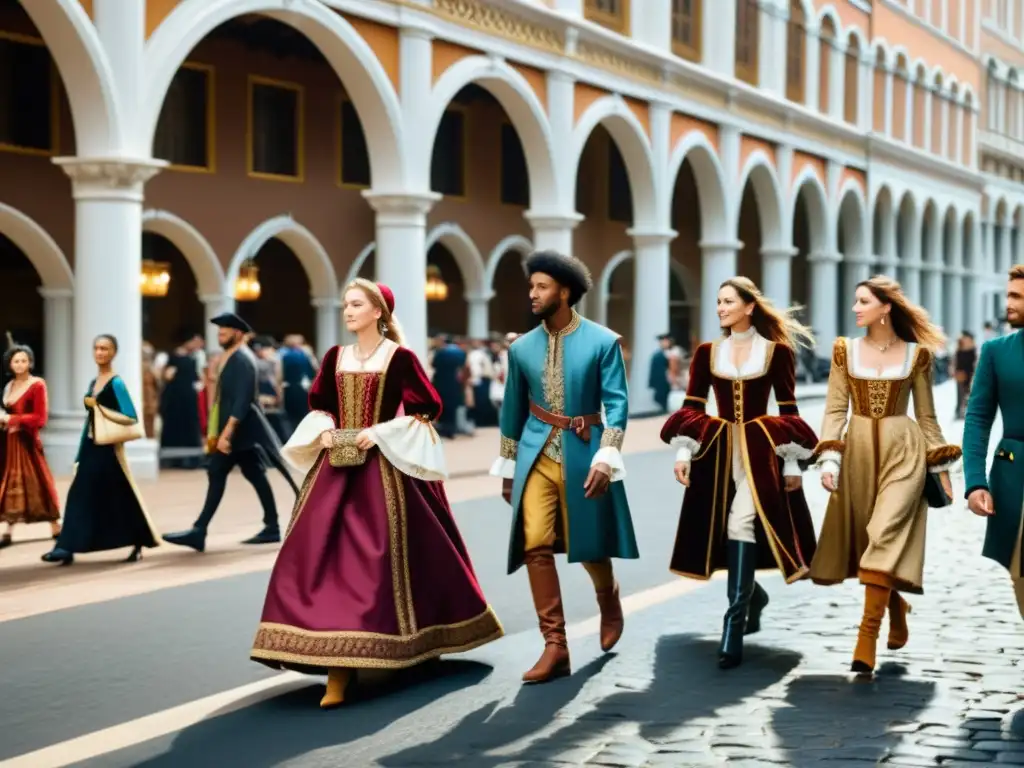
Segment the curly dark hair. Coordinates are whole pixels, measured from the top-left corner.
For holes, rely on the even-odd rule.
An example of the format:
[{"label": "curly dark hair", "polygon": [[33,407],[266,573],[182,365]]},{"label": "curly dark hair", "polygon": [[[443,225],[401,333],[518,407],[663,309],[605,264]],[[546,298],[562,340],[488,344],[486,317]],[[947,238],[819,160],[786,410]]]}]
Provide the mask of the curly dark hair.
[{"label": "curly dark hair", "polygon": [[15,355],[19,353],[23,353],[28,357],[30,365],[30,370],[35,366],[35,359],[33,351],[29,346],[21,344],[16,344],[8,348],[3,357],[3,375],[11,375],[11,364]]},{"label": "curly dark hair", "polygon": [[569,306],[575,306],[586,293],[591,289],[593,284],[590,272],[584,263],[576,257],[568,256],[552,251],[537,251],[528,256],[526,262],[526,268],[529,276],[539,272],[548,275],[562,286],[569,289]]}]

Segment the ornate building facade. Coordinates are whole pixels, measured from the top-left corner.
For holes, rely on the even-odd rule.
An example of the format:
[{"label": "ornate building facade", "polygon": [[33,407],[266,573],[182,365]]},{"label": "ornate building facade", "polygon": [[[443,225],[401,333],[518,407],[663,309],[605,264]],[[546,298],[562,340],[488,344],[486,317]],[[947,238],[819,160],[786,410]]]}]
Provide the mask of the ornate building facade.
[{"label": "ornate building facade", "polygon": [[[801,303],[824,351],[851,327],[852,286],[877,271],[895,275],[953,335],[997,318],[1006,265],[1022,260],[1024,105],[1015,69],[1022,61],[1021,0],[246,0],[0,0],[0,115],[0,209],[0,325],[39,348],[57,416],[48,439],[58,472],[67,467],[80,419],[75,410],[93,372],[90,341],[98,333],[115,333],[121,341],[119,368],[138,398],[143,338],[164,349],[203,327],[207,318],[235,305],[263,333],[304,332],[321,351],[340,339],[340,289],[355,275],[374,276],[394,288],[409,343],[420,354],[434,330],[479,337],[529,326],[522,257],[536,247],[572,252],[589,264],[597,285],[582,311],[619,331],[632,352],[631,397],[637,412],[648,408],[647,364],[659,334],[671,330],[684,344],[716,335],[715,295],[722,279],[748,274],[779,304]],[[156,471],[154,447],[138,444],[133,458],[145,475]]]}]

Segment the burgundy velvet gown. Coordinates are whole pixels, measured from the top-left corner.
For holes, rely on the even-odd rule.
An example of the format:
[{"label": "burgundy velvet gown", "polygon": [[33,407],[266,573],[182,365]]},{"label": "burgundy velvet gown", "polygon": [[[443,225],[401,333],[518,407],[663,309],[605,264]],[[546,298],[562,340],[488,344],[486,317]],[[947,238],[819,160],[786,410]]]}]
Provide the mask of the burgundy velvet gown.
[{"label": "burgundy velvet gown", "polygon": [[0,519],[8,524],[45,522],[56,522],[60,517],[59,501],[53,478],[45,458],[40,433],[46,424],[48,416],[47,390],[44,380],[38,379],[16,400],[3,402],[10,419],[5,428],[0,427]]},{"label": "burgundy velvet gown", "polygon": [[[677,437],[689,438],[701,446],[692,459],[689,488],[685,492],[670,568],[677,574],[699,579],[709,579],[713,572],[727,567],[727,523],[735,492],[732,472],[733,440],[739,437],[745,471],[756,513],[754,528],[758,569],[779,569],[788,583],[807,577],[816,546],[814,527],[802,488],[788,493],[784,486],[783,467],[786,448],[809,460],[818,441],[815,433],[800,416],[795,397],[795,355],[789,347],[770,342],[763,371],[733,379],[716,373],[717,342],[700,344],[693,357],[687,394],[682,408],[667,419],[660,436],[667,444]],[[706,413],[708,393],[713,387],[719,416],[714,418]],[[780,415],[771,417],[766,412],[773,387]]]},{"label": "burgundy velvet gown", "polygon": [[[331,668],[405,668],[444,654],[463,652],[500,638],[503,632],[499,622],[483,595],[441,483],[426,481],[401,472],[375,446],[363,465],[333,468],[322,450],[304,483],[273,571],[251,658],[271,667],[318,673]],[[352,372],[339,370],[339,347],[328,351],[309,394],[310,411],[328,415],[338,429],[364,428],[394,419],[401,408],[406,416],[432,420],[440,414],[440,401],[413,352],[397,346],[383,372]]]}]

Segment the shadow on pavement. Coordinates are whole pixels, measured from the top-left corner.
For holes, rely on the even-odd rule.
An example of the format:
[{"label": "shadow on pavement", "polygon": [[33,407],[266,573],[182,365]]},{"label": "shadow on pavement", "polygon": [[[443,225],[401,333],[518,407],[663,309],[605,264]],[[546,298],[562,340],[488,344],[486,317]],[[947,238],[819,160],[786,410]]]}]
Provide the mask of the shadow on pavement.
[{"label": "shadow on pavement", "polygon": [[360,683],[352,691],[347,705],[331,711],[322,711],[318,705],[324,689],[322,681],[229,714],[214,717],[181,732],[166,753],[134,765],[147,768],[179,768],[183,766],[244,766],[248,768],[269,768],[318,750],[346,744],[376,733],[403,717],[454,691],[478,684],[492,672],[492,667],[478,662],[459,660],[441,660],[404,671],[370,684]]},{"label": "shadow on pavement", "polygon": [[795,679],[787,686],[786,706],[774,711],[772,727],[793,768],[821,765],[823,759],[840,757],[855,764],[874,765],[901,742],[901,734],[890,730],[896,726],[914,721],[929,704],[936,693],[936,685],[929,681],[905,679],[902,665],[882,664],[873,679],[862,679],[849,674],[821,675],[805,675]]},{"label": "shadow on pavement", "polygon": [[[798,653],[761,648],[749,643],[745,649],[746,661],[742,668],[724,673],[716,667],[717,642],[689,635],[663,636],[657,642],[651,684],[643,690],[623,690],[632,680],[620,670],[593,679],[593,687],[584,692],[583,687],[613,656],[602,657],[565,680],[539,687],[522,689],[511,706],[500,708],[496,701],[467,716],[457,727],[435,742],[398,753],[381,761],[380,765],[402,768],[452,763],[472,753],[474,768],[494,768],[519,761],[537,765],[578,764],[640,765],[644,754],[660,753],[672,755],[676,765],[687,765],[686,753],[706,752],[706,748],[686,723],[714,715],[718,708],[731,705],[779,682],[797,666],[801,657]],[[620,658],[618,662],[637,669],[646,684],[647,664],[641,659]],[[534,741],[518,746],[514,743],[534,736]]]}]

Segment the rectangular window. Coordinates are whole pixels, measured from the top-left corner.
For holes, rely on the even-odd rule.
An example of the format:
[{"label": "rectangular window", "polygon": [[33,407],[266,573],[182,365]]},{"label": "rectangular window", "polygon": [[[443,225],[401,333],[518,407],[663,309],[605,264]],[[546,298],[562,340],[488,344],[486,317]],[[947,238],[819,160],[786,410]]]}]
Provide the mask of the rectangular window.
[{"label": "rectangular window", "polygon": [[249,77],[249,136],[250,146],[249,171],[252,176],[293,180],[303,180],[303,88],[299,85],[260,78]]},{"label": "rectangular window", "polygon": [[501,129],[501,203],[528,207],[530,202],[528,171],[524,151],[519,137],[514,127],[508,123],[503,123]]},{"label": "rectangular window", "polygon": [[172,166],[185,169],[214,170],[213,147],[213,71],[211,67],[185,64],[176,73],[169,88],[162,107],[155,135],[153,151],[154,157],[168,161]]},{"label": "rectangular window", "polygon": [[754,86],[758,85],[758,61],[760,8],[757,0],[737,0],[737,20],[734,65],[735,77]]},{"label": "rectangular window", "polygon": [[624,159],[614,141],[610,139],[608,146],[608,216],[610,220],[632,224],[632,210],[633,206],[630,183]]},{"label": "rectangular window", "polygon": [[585,18],[614,31],[624,33],[628,31],[629,5],[628,0],[585,0]]},{"label": "rectangular window", "polygon": [[466,193],[465,173],[466,169],[466,127],[465,113],[455,109],[447,109],[442,118],[435,139],[431,164],[431,190],[447,196],[463,197]]},{"label": "rectangular window", "polygon": [[359,117],[352,103],[344,98],[340,105],[340,151],[339,155],[341,184],[368,188],[371,184],[371,172],[367,142]]},{"label": "rectangular window", "polygon": [[59,141],[57,76],[49,52],[40,40],[14,35],[0,36],[0,149],[32,154],[50,155],[56,153]]},{"label": "rectangular window", "polygon": [[671,27],[673,51],[682,58],[696,62],[701,61],[701,12],[702,0],[672,0],[672,8]]}]

